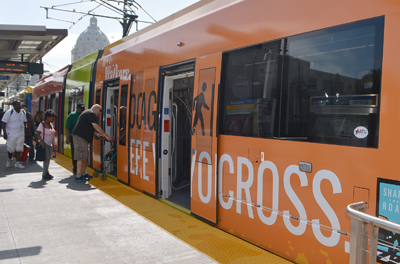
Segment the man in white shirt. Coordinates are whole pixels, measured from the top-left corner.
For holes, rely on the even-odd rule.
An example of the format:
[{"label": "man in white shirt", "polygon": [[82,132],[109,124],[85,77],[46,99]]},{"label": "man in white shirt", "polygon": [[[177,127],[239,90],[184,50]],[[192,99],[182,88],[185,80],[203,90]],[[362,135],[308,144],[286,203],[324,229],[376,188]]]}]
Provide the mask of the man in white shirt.
[{"label": "man in white shirt", "polygon": [[18,101],[14,101],[12,104],[14,108],[7,111],[3,116],[2,120],[3,136],[7,141],[7,145],[8,159],[6,163],[6,167],[12,167],[12,157],[15,151],[17,161],[14,168],[23,169],[26,167],[20,162],[21,153],[24,151],[25,129],[25,125],[27,121],[25,110],[21,109],[21,103]]}]

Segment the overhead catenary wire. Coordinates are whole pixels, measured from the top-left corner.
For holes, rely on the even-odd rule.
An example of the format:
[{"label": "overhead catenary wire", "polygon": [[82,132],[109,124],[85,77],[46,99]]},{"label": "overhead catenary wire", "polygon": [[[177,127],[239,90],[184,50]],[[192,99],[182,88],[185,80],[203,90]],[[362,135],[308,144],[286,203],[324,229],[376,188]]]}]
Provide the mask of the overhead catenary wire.
[{"label": "overhead catenary wire", "polygon": [[150,18],[154,20],[154,22],[157,22],[146,10],[141,7],[141,5],[136,2],[137,1],[131,0],[138,5]]},{"label": "overhead catenary wire", "polygon": [[[82,15],[76,22],[72,22],[74,23],[68,28],[70,29],[77,23],[85,17],[88,15]],[[88,11],[91,12],[93,11],[102,5],[98,5],[98,6]]]},{"label": "overhead catenary wire", "polygon": [[[73,24],[69,27],[71,28],[77,23],[84,17],[88,15],[92,16],[115,19],[122,25],[123,29],[123,37],[129,34],[133,22],[137,23],[136,24],[136,30],[138,30],[138,23],[154,23],[147,21],[137,20],[138,16],[132,8],[133,7],[139,10],[139,8],[155,22],[157,21],[134,0],[80,0],[82,1],[62,4],[49,7],[39,6],[46,10],[46,18],[69,23]],[[70,21],[50,16],[49,15],[49,10],[75,13],[83,15],[76,21]],[[77,4],[86,3],[89,2],[93,2],[99,5],[98,6],[86,12],[77,11],[76,9],[71,10],[67,9],[58,8],[58,7]],[[112,11],[120,16],[112,16],[95,13],[92,11],[94,10],[100,7],[100,6]],[[122,9],[110,3],[113,2],[118,4],[124,4]]]},{"label": "overhead catenary wire", "polygon": [[52,7],[56,7],[70,5],[82,3],[87,2],[91,2],[94,0],[80,0],[82,1],[70,3],[57,5],[53,5]]},{"label": "overhead catenary wire", "polygon": [[43,64],[45,64],[53,70],[55,71],[59,71],[57,70],[61,69],[53,65],[47,63],[43,61]]}]

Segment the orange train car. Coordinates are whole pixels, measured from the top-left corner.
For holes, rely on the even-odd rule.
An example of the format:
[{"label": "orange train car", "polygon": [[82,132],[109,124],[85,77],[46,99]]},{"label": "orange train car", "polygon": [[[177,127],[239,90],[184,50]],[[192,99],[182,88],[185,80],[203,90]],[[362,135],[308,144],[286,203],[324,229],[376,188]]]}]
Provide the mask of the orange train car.
[{"label": "orange train car", "polygon": [[[298,263],[345,263],[349,261],[350,219],[346,214],[346,205],[364,200],[368,205],[367,214],[384,216],[399,223],[399,158],[400,142],[397,137],[400,126],[397,108],[400,95],[400,79],[397,72],[400,55],[399,49],[400,2],[393,0],[316,1],[203,0],[107,47],[97,65],[94,102],[103,105],[101,124],[107,133],[117,138],[118,162],[112,170],[119,180],[136,189],[184,208],[194,215],[224,230]],[[93,143],[93,166],[97,167],[110,146],[96,138]],[[396,259],[396,255],[381,246],[379,258]]]}]

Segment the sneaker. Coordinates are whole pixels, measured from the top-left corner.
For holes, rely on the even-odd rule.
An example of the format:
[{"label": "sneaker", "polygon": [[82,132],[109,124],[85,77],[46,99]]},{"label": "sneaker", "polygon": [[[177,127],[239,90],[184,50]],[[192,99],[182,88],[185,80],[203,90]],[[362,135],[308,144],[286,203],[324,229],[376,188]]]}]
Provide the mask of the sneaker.
[{"label": "sneaker", "polygon": [[15,165],[15,168],[20,169],[25,169],[25,167],[21,162],[17,162]]},{"label": "sneaker", "polygon": [[79,178],[78,179],[75,175],[75,182],[86,182],[87,181],[86,177],[82,176]]},{"label": "sneaker", "polygon": [[6,166],[8,168],[12,167],[12,165],[13,159],[7,159]]},{"label": "sneaker", "polygon": [[53,176],[49,174],[44,175],[46,176],[42,176],[42,179],[47,180],[52,180],[53,178]]},{"label": "sneaker", "polygon": [[94,177],[88,174],[85,174],[84,177],[89,180],[93,178]]}]

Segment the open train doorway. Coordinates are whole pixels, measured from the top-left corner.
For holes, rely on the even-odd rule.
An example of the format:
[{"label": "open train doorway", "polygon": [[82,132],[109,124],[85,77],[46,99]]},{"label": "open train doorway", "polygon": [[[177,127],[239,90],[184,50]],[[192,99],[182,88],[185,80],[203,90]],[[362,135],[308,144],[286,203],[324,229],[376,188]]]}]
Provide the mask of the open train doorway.
[{"label": "open train doorway", "polygon": [[[118,134],[117,133],[118,111],[119,89],[119,79],[111,82],[107,82],[104,97],[104,105],[102,106],[103,110],[104,124],[104,131],[112,137],[117,138]],[[108,173],[115,176],[117,175],[117,169],[116,162],[116,158],[114,161],[110,163],[106,171]],[[103,156],[110,151],[112,146],[110,142],[104,141],[102,150]],[[115,144],[115,148],[118,146]],[[104,163],[107,164],[108,162]]]},{"label": "open train doorway", "polygon": [[192,107],[194,79],[194,71],[182,73],[174,75],[166,76],[164,80],[163,111],[163,116],[162,145],[161,172],[160,170],[161,181],[162,197],[167,200],[175,204],[190,210],[191,174],[191,155]]}]

